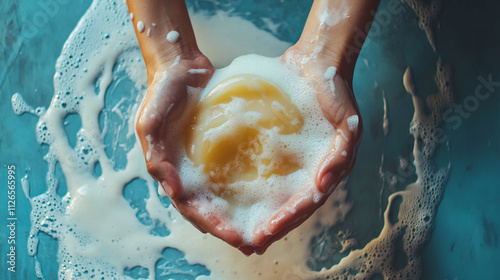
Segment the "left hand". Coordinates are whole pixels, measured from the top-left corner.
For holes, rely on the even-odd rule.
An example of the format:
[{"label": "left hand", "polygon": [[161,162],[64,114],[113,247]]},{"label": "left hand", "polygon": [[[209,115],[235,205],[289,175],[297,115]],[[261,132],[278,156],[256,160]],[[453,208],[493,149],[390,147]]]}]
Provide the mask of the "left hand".
[{"label": "left hand", "polygon": [[[298,67],[302,77],[310,80],[317,92],[317,99],[324,116],[331,124],[336,132],[333,136],[333,145],[320,166],[316,174],[315,183],[316,190],[306,188],[291,198],[274,216],[266,226],[270,235],[259,231],[254,239],[254,249],[256,253],[261,254],[274,242],[282,237],[305,221],[318,208],[324,203],[337,186],[351,171],[355,161],[357,150],[360,144],[362,133],[362,124],[358,107],[351,89],[351,85],[335,71],[326,63],[333,60],[307,51],[311,48],[303,48],[299,43],[287,50],[282,57],[283,63],[290,63]],[[313,197],[321,192],[321,198],[315,202]]]}]

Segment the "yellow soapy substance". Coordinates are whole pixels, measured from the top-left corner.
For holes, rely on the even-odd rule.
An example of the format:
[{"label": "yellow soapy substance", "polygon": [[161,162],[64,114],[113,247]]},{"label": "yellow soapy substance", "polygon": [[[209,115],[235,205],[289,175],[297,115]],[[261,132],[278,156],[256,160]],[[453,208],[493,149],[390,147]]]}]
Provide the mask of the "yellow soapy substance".
[{"label": "yellow soapy substance", "polygon": [[[215,87],[196,107],[193,111],[190,124],[187,129],[186,146],[187,156],[198,166],[203,165],[203,169],[212,183],[210,187],[217,196],[235,195],[239,188],[226,189],[226,185],[238,182],[239,187],[244,189],[244,182],[249,182],[261,178],[268,178],[273,175],[286,176],[303,167],[300,160],[287,144],[276,140],[279,135],[300,134],[304,123],[303,116],[287,94],[269,80],[253,75],[241,74],[227,79]],[[231,107],[236,109],[227,109]]]}]

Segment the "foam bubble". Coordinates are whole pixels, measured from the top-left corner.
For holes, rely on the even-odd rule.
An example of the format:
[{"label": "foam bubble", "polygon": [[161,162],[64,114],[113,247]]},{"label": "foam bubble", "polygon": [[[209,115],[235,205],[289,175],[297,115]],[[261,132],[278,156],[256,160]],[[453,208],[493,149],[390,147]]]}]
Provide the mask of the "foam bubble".
[{"label": "foam bubble", "polygon": [[359,122],[359,116],[355,115],[353,115],[347,118],[348,129],[353,132],[357,131]]},{"label": "foam bubble", "polygon": [[142,21],[138,21],[137,26],[137,28],[138,32],[142,33],[144,31],[145,27],[144,23]]},{"label": "foam bubble", "polygon": [[166,39],[171,43],[176,43],[178,41],[180,34],[178,32],[174,30],[175,31],[171,31],[167,34]]},{"label": "foam bubble", "polygon": [[335,88],[334,84],[333,79],[335,75],[337,70],[334,66],[329,66],[331,67],[328,67],[324,74],[324,78],[327,79],[329,84],[330,88],[332,94],[335,95]]},{"label": "foam bubble", "polygon": [[34,111],[32,107],[26,104],[25,100],[23,98],[19,93],[16,93],[12,96],[11,101],[12,107],[16,115],[21,115],[25,113],[26,112],[32,112]]},{"label": "foam bubble", "polygon": [[190,69],[189,68],[188,73],[193,74],[205,74],[209,71],[206,69]]}]

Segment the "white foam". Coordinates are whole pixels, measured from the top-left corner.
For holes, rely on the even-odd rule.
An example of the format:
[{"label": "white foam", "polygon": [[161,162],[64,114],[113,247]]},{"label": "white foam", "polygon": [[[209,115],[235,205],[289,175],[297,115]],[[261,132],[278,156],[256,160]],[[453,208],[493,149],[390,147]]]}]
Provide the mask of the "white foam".
[{"label": "white foam", "polygon": [[179,64],[181,57],[178,55],[175,60],[174,63],[171,64],[170,68],[173,68]]},{"label": "white foam", "polygon": [[142,21],[138,21],[137,26],[137,28],[138,32],[142,33],[144,31],[145,27],[144,23]]},{"label": "white foam", "polygon": [[[268,32],[261,32],[257,35],[252,30],[258,29],[253,23],[240,17],[231,16],[229,12],[218,11],[217,16],[211,16],[201,13],[191,18],[198,45],[201,51],[210,58],[216,68],[224,67],[230,64],[234,58],[247,54],[256,53],[264,56],[273,57],[281,55],[291,45],[289,42],[281,41]],[[250,36],[244,32],[250,32],[256,36]],[[213,47],[213,42],[217,42],[218,47]],[[224,32],[213,32],[216,30],[224,30]],[[234,42],[238,42],[236,48]]]},{"label": "white foam", "polygon": [[353,116],[349,116],[347,119],[348,128],[349,130],[354,132],[357,131],[359,123],[359,116],[357,115],[351,115]]},{"label": "white foam", "polygon": [[148,145],[148,149],[146,153],[146,160],[149,161],[151,160],[151,152],[154,148],[154,144],[153,146],[152,141],[153,140],[151,136],[152,135],[147,135],[146,138]]},{"label": "white foam", "polygon": [[335,75],[336,75],[336,70],[337,70],[334,66],[329,66],[325,72],[324,77],[324,78],[328,80],[328,85],[329,83],[331,93],[334,95],[335,95],[335,88],[333,80]]},{"label": "white foam", "polygon": [[193,74],[206,74],[208,71],[208,69],[190,69],[189,68],[188,73]]},{"label": "white foam", "polygon": [[346,0],[334,2],[339,7],[328,7],[329,1],[320,1],[320,8],[318,8],[318,20],[319,18],[321,28],[327,28],[332,27],[336,25],[349,17],[349,9],[350,11],[349,5]]},{"label": "white foam", "polygon": [[21,115],[27,112],[33,113],[35,111],[34,110],[31,106],[27,105],[27,104],[23,98],[19,93],[14,93],[11,99],[11,101],[12,107],[16,115]]},{"label": "white foam", "polygon": [[166,39],[171,43],[176,43],[178,41],[180,34],[178,32],[174,30],[175,31],[171,31],[167,34]]}]

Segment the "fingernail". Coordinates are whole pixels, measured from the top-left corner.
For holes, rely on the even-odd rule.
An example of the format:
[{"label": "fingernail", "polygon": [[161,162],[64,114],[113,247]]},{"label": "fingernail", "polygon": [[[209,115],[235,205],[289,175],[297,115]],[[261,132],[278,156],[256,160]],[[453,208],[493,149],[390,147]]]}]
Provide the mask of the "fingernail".
[{"label": "fingernail", "polygon": [[327,192],[330,187],[331,183],[331,180],[333,176],[331,172],[329,172],[325,174],[321,180],[320,185],[320,191],[325,192]]}]

